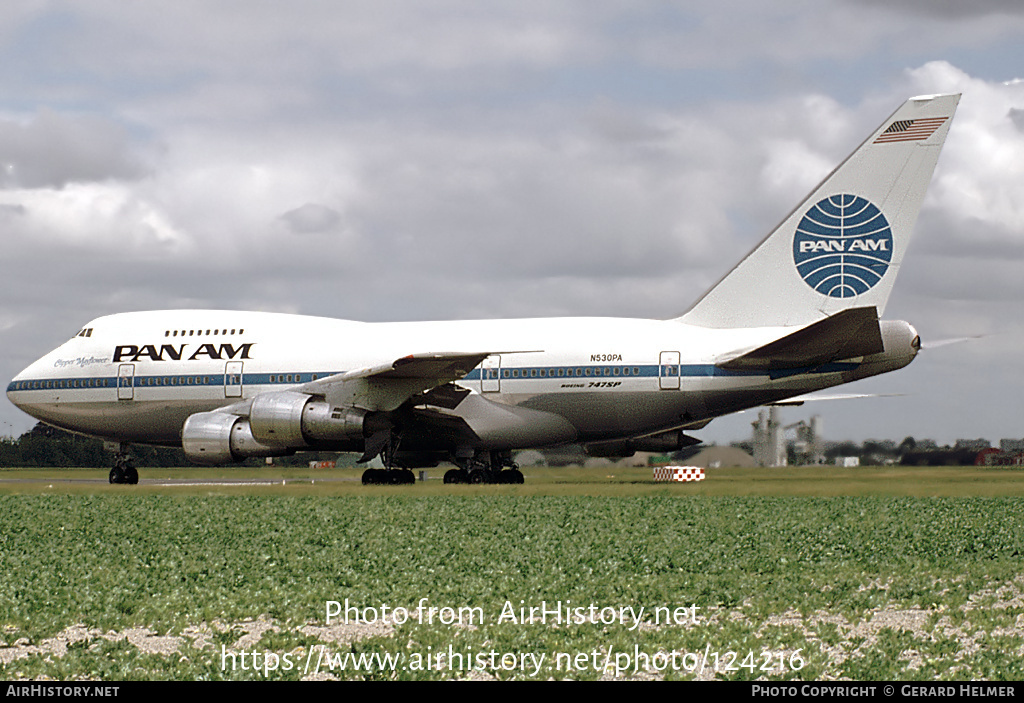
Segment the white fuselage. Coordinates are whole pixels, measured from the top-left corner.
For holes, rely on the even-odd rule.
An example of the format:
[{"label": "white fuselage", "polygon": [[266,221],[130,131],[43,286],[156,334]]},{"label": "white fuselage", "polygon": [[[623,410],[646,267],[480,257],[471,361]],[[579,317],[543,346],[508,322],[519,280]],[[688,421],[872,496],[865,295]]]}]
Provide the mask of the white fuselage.
[{"label": "white fuselage", "polygon": [[[716,362],[779,338],[785,331],[778,328],[712,329],[678,322],[604,318],[570,318],[393,323],[367,323],[276,313],[184,310],[116,314],[96,319],[73,338],[17,374],[7,389],[9,400],[34,417],[61,428],[114,441],[180,445],[183,424],[191,414],[210,411],[272,391],[287,390],[334,374],[387,363],[408,355],[429,352],[488,352],[492,355],[457,384],[496,403],[550,413],[565,419],[575,431],[574,441],[587,442],[637,437],[700,425],[717,416],[896,369],[909,363],[916,353],[902,322],[898,334],[887,334],[885,353],[811,368],[759,371],[724,370]],[[430,448],[443,448],[443,437]]]}]

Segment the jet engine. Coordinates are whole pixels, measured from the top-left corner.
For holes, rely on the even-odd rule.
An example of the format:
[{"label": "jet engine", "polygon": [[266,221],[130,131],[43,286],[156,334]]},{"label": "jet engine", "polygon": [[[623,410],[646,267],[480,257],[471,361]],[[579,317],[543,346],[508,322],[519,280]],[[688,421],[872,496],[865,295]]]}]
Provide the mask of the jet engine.
[{"label": "jet engine", "polygon": [[254,397],[247,418],[221,411],[198,413],[187,418],[182,431],[182,445],[188,459],[199,463],[218,464],[236,462],[248,457],[280,456],[293,453],[298,449],[337,447],[341,445],[356,445],[350,450],[356,450],[363,439],[367,411],[352,407],[332,407],[322,398],[290,391],[258,395]]},{"label": "jet engine", "polygon": [[594,442],[584,445],[585,452],[591,457],[628,457],[634,455],[637,451],[667,453],[700,443],[699,439],[689,436],[679,430],[675,430],[645,437],[629,439]]},{"label": "jet engine", "polygon": [[295,452],[285,447],[272,447],[261,444],[254,439],[248,418],[224,412],[205,412],[191,415],[184,424],[182,432],[182,446],[188,459],[196,463],[216,465],[236,462],[248,457],[281,456]]}]

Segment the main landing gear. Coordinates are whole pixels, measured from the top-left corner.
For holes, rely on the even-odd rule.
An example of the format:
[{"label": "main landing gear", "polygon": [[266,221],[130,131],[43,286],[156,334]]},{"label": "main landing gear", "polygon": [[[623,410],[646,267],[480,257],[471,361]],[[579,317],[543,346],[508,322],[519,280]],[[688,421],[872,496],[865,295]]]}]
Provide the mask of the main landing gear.
[{"label": "main landing gear", "polygon": [[414,484],[416,480],[412,471],[406,468],[397,466],[394,458],[401,438],[400,433],[390,432],[387,441],[380,450],[380,455],[386,468],[378,469],[371,468],[364,471],[361,479],[363,485],[401,485]]},{"label": "main landing gear", "polygon": [[364,471],[361,479],[363,485],[401,485],[414,484],[416,480],[414,474],[411,470],[402,468],[382,469],[375,469],[371,468]]},{"label": "main landing gear", "polygon": [[138,472],[134,465],[134,459],[128,452],[128,443],[121,443],[120,447],[114,458],[114,465],[109,474],[109,484],[129,484],[134,485],[138,483],[139,477]]},{"label": "main landing gear", "polygon": [[[517,464],[513,462],[509,451],[480,451],[466,457],[455,456],[452,460],[458,467],[445,472],[444,484],[466,483],[479,484],[524,484],[524,477]],[[398,446],[401,440],[401,432],[392,428],[384,429],[369,438],[361,462],[370,460],[379,453],[384,465],[383,469],[366,469],[362,475],[362,485],[399,485],[414,484],[416,480],[412,471],[400,465],[397,460]]]},{"label": "main landing gear", "polygon": [[511,455],[507,452],[491,451],[488,456],[479,453],[471,459],[456,460],[458,467],[447,471],[444,476],[444,484],[466,483],[479,484],[524,484],[524,477],[517,464],[511,460]]}]

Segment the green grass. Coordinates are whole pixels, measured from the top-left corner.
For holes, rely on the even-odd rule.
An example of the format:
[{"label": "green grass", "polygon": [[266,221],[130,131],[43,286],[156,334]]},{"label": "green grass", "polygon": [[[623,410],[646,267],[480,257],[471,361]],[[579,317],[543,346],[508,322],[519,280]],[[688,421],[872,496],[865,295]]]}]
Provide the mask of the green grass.
[{"label": "green grass", "polygon": [[[1017,498],[826,497],[692,494],[715,485],[714,477],[696,486],[659,486],[637,479],[619,486],[603,468],[590,482],[560,483],[574,472],[548,471],[549,482],[534,481],[552,492],[585,486],[599,495],[521,495],[516,487],[411,486],[366,488],[350,482],[329,488],[354,495],[291,495],[291,483],[273,488],[279,495],[168,495],[100,484],[90,495],[0,495],[0,657],[2,678],[254,678],[262,675],[221,669],[221,646],[300,657],[320,646],[333,654],[470,652],[583,656],[590,662],[634,652],[733,655],[731,671],[718,671],[719,678],[1018,679],[1024,676],[1021,627],[1024,500]],[[434,606],[481,608],[486,620],[473,628],[408,622],[392,630],[362,633],[342,629],[343,641],[328,641],[322,633],[327,600],[414,610],[421,597]],[[635,631],[622,624],[497,622],[507,602],[516,608],[544,603],[645,608],[646,626]],[[132,627],[179,639],[174,654],[153,654],[121,636]],[[653,626],[653,607],[699,607],[697,625]],[[408,668],[392,673],[333,673],[338,678],[468,678],[469,672],[421,671]],[[544,670],[538,678],[594,678],[615,673],[588,666],[580,670]],[[57,654],[51,640],[78,623],[90,633]],[[942,490],[963,487],[952,473],[925,469]],[[278,628],[254,640],[241,639],[258,617]],[[789,663],[796,654],[801,668],[760,671],[764,656]],[[827,469],[835,484],[859,485],[846,470]],[[530,678],[529,672],[484,668],[487,676]],[[600,496],[633,488],[667,494]],[[691,678],[692,670],[652,672],[667,678]],[[269,672],[270,678],[298,678],[299,671]],[[194,639],[197,628],[207,630],[209,647]],[[774,475],[776,490],[798,480]]]}]

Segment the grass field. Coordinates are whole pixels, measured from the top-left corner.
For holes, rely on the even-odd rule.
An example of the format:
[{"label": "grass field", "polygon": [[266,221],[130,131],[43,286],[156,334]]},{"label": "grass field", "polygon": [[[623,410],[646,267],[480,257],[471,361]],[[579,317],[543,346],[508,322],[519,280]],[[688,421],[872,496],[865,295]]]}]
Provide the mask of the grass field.
[{"label": "grass field", "polygon": [[[585,678],[1024,679],[1024,472],[989,469],[848,469],[716,470],[699,485],[661,485],[650,482],[648,469],[527,469],[525,486],[444,486],[439,480],[406,487],[361,487],[354,471],[252,473],[284,481],[270,486],[150,486],[148,478],[240,478],[237,471],[142,470],[143,484],[134,487],[66,481],[105,476],[105,471],[41,472],[28,484],[8,481],[34,477],[28,472],[0,472],[0,676],[4,678],[196,679],[307,678]],[[328,623],[327,611],[336,600],[340,612]]]}]

